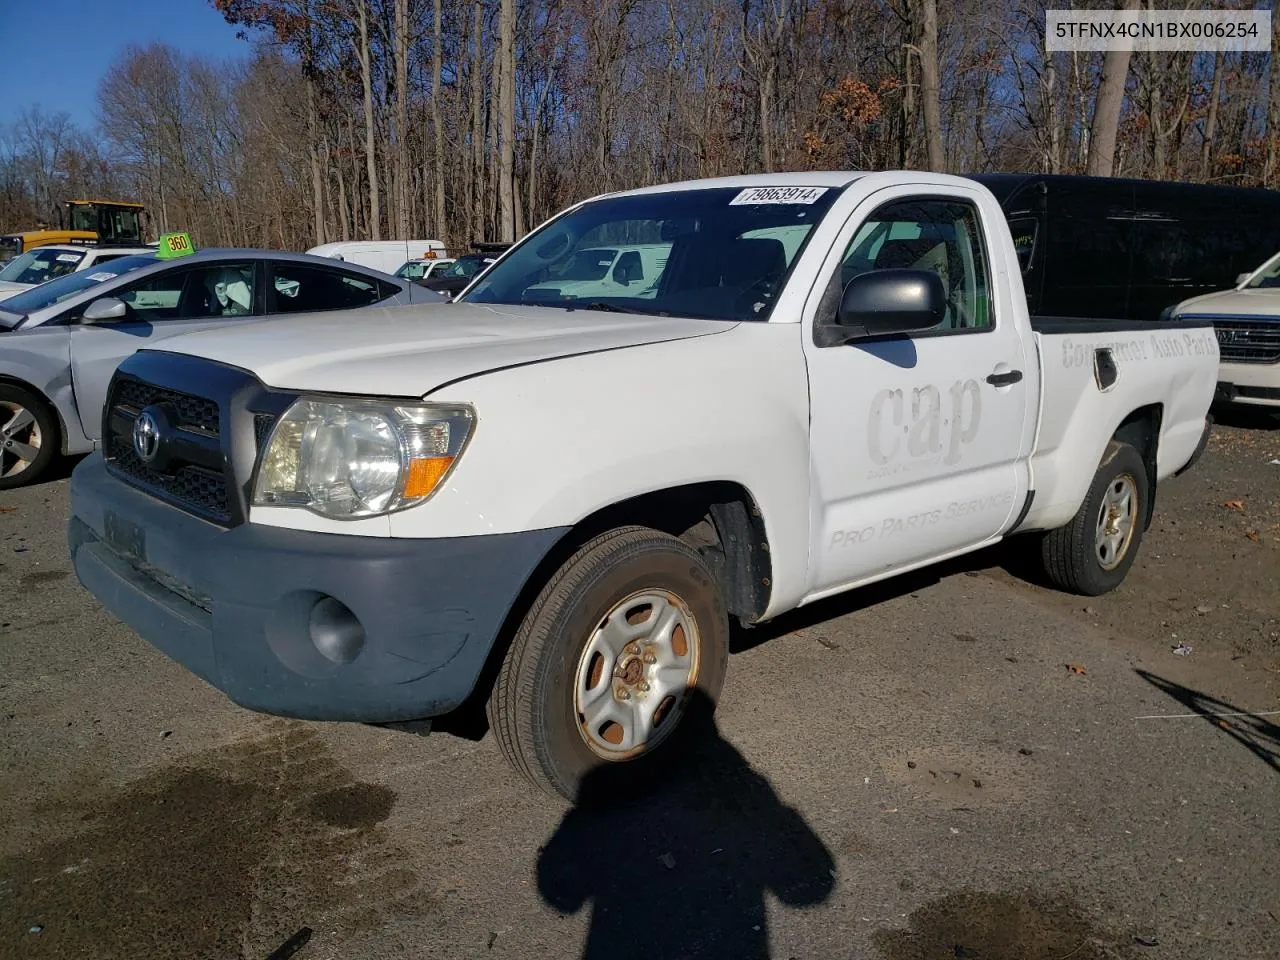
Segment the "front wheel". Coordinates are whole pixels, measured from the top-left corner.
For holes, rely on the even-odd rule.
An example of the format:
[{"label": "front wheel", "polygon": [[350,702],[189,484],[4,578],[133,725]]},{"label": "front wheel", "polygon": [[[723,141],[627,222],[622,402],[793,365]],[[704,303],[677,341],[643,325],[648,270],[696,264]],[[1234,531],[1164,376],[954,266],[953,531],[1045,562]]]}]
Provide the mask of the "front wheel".
[{"label": "front wheel", "polygon": [[1129,444],[1113,440],[1109,444],[1082,505],[1069,523],[1046,534],[1042,542],[1042,559],[1047,577],[1060,589],[1083,595],[1095,596],[1111,591],[1123,581],[1135,558],[1142,539],[1149,494],[1147,466],[1138,451]]},{"label": "front wheel", "polygon": [[545,791],[577,802],[596,802],[638,792],[660,775],[659,767],[676,756],[713,709],[725,676],[728,650],[728,619],[718,586],[699,553],[679,539],[651,529],[628,526],[605,533],[576,550],[543,587],[517,631],[488,704],[489,721],[504,755],[526,778]]},{"label": "front wheel", "polygon": [[42,399],[29,391],[10,384],[0,384],[0,489],[16,488],[36,482],[54,460],[58,452],[59,440],[57,417]]}]

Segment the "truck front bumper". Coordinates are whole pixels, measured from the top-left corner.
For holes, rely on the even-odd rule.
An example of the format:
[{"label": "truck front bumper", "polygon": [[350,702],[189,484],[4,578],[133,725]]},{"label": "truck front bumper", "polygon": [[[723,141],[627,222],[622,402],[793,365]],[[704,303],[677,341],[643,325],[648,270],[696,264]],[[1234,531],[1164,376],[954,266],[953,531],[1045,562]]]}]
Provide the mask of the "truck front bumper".
[{"label": "truck front bumper", "polygon": [[1244,405],[1260,407],[1280,408],[1280,363],[1245,363],[1219,362],[1219,380],[1215,397],[1217,403],[1227,405]]},{"label": "truck front bumper", "polygon": [[191,516],[111,477],[97,452],[78,465],[72,476],[68,544],[79,581],[113,614],[149,642],[246,708],[277,715],[318,720],[393,722],[438,716],[459,706],[472,691],[510,607],[535,567],[564,532],[563,528],[452,539],[410,540],[295,531],[246,523],[226,529]]}]

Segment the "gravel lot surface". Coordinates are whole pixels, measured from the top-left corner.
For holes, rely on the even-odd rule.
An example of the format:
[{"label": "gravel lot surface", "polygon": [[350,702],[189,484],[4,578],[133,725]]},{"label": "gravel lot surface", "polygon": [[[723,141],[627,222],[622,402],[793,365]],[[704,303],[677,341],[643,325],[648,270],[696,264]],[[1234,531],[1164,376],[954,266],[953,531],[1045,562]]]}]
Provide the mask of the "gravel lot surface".
[{"label": "gravel lot surface", "polygon": [[726,957],[1035,960],[1280,957],[1280,462],[1280,429],[1239,417],[1216,431],[1202,463],[1160,489],[1154,523],[1126,585],[1101,599],[1065,596],[1025,580],[1007,549],[857,593],[738,636],[713,740],[687,774],[643,803],[605,814],[570,811],[530,789],[504,766],[492,741],[439,732],[423,737],[364,726],[290,722],[245,712],[154,650],[104,612],[71,575],[65,545],[66,479],[0,495],[0,958],[266,958],[304,926],[313,931],[296,958]]}]

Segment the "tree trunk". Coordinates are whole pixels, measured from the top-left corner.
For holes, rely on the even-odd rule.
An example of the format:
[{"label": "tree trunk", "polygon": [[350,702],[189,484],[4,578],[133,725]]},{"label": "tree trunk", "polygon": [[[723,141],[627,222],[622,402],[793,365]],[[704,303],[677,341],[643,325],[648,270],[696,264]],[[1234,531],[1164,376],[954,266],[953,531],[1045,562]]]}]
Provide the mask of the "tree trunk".
[{"label": "tree trunk", "polygon": [[1280,11],[1272,11],[1273,36],[1271,50],[1269,70],[1268,103],[1266,118],[1266,146],[1263,179],[1263,186],[1271,187],[1276,176],[1278,160],[1280,160],[1280,106]]},{"label": "tree trunk", "polygon": [[346,185],[341,163],[336,165],[338,199],[338,215],[341,237],[344,242],[351,240],[350,223]]},{"label": "tree trunk", "polygon": [[446,192],[444,158],[444,133],[440,105],[440,94],[442,79],[442,0],[435,0],[433,26],[434,38],[432,91],[431,98],[434,133],[435,189],[434,224],[433,228],[436,236],[443,240],[446,232],[445,211]]},{"label": "tree trunk", "polygon": [[396,92],[395,110],[396,114],[394,142],[395,146],[393,175],[396,211],[396,238],[402,240],[409,239],[409,169],[408,146],[408,77],[409,31],[408,0],[395,0],[394,16],[395,20],[394,57]]},{"label": "tree trunk", "polygon": [[[305,28],[307,37],[306,41],[303,67],[306,102],[309,159],[312,184],[312,194],[314,221],[314,244],[319,245],[327,241],[323,200],[323,184],[324,176],[319,155],[316,146],[318,139],[314,80],[312,75],[313,63],[312,24],[308,21]],[[304,16],[309,17],[309,8],[304,6]]]},{"label": "tree trunk", "polygon": [[760,83],[759,104],[761,140],[761,160],[764,172],[774,172],[773,118],[771,109],[774,96],[774,84],[776,69],[776,61],[771,58]]},{"label": "tree trunk", "polygon": [[381,240],[381,216],[379,196],[379,179],[375,146],[375,122],[372,89],[367,0],[355,0],[359,35],[359,59],[361,71],[365,125],[365,144],[369,199],[369,226],[372,240]]},{"label": "tree trunk", "polygon": [[471,72],[471,150],[466,179],[469,199],[468,208],[468,236],[466,242],[473,242],[483,230],[482,193],[481,182],[483,173],[484,153],[484,131],[481,118],[481,92],[485,74],[482,53],[483,13],[483,0],[475,0],[473,11],[472,59]]},{"label": "tree trunk", "polygon": [[922,34],[920,46],[922,109],[924,121],[928,168],[934,172],[945,172],[946,166],[943,152],[940,110],[940,87],[938,53],[938,24],[936,0],[922,0]]},{"label": "tree trunk", "polygon": [[1200,169],[1201,179],[1208,180],[1212,171],[1212,147],[1215,136],[1223,77],[1223,51],[1218,51],[1215,56],[1209,104],[1205,124],[1201,155]]},{"label": "tree trunk", "polygon": [[500,37],[499,56],[501,60],[498,112],[498,136],[500,141],[498,198],[499,202],[499,229],[501,242],[512,242],[515,238],[514,195],[514,131],[515,85],[514,28],[514,0],[500,0]]},{"label": "tree trunk", "polygon": [[1045,173],[1060,174],[1062,166],[1062,127],[1060,106],[1058,102],[1056,54],[1046,52],[1046,64],[1044,85],[1045,113],[1048,130],[1048,152]]},{"label": "tree trunk", "polygon": [[[1104,54],[1103,67],[1090,131],[1087,175],[1109,178],[1113,173],[1119,122],[1123,104],[1128,75],[1131,51],[1125,50],[1109,50]],[[1125,0],[1124,10],[1130,12],[1138,10],[1140,0]]]}]

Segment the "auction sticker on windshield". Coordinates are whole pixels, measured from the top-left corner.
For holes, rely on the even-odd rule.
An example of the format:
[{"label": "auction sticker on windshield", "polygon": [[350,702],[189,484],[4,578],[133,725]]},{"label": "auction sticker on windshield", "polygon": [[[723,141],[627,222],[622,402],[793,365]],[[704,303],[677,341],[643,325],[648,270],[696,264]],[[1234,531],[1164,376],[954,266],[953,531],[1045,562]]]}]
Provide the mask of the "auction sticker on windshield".
[{"label": "auction sticker on windshield", "polygon": [[761,204],[812,204],[827,191],[826,187],[781,186],[779,187],[757,187],[744,189],[730,201],[730,205]]}]

